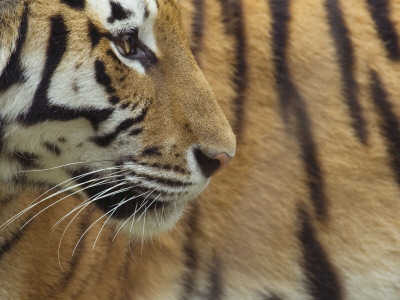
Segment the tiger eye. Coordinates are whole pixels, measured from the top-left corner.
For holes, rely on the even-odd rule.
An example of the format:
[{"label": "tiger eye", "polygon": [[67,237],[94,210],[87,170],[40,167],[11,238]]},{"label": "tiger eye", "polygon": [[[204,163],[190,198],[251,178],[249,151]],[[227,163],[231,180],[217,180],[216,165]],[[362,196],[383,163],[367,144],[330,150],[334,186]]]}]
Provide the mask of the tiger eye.
[{"label": "tiger eye", "polygon": [[113,41],[120,54],[125,57],[127,57],[138,54],[137,53],[139,44],[138,35],[137,31],[134,31],[134,32],[126,34],[121,35],[113,38]]}]

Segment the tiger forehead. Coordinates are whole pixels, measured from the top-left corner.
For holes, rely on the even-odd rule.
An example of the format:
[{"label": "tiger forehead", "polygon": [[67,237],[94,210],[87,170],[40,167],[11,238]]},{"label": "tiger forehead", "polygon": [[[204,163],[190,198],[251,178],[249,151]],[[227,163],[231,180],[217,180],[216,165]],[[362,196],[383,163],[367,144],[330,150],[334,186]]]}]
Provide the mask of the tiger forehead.
[{"label": "tiger forehead", "polygon": [[117,33],[129,31],[134,28],[143,27],[145,23],[152,22],[157,14],[158,8],[157,0],[86,0],[86,5],[89,12],[95,15],[98,20],[112,33]]}]

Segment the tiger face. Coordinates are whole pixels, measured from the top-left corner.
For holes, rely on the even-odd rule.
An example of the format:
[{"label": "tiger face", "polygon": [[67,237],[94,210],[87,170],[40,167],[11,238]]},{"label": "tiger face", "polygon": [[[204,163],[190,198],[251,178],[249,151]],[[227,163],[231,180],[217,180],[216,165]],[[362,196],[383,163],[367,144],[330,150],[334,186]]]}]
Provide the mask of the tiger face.
[{"label": "tiger face", "polygon": [[82,196],[82,203],[77,210],[95,206],[104,212],[104,218],[135,235],[151,235],[170,228],[179,217],[188,201],[195,198],[206,186],[211,175],[226,165],[235,154],[235,138],[209,87],[191,54],[182,29],[178,9],[172,1],[150,0],[22,0],[15,4],[15,13],[20,14],[21,24],[9,24],[10,38],[0,45],[0,119],[1,129],[0,180],[3,192],[16,192],[28,185],[52,190],[48,194],[64,192]]}]

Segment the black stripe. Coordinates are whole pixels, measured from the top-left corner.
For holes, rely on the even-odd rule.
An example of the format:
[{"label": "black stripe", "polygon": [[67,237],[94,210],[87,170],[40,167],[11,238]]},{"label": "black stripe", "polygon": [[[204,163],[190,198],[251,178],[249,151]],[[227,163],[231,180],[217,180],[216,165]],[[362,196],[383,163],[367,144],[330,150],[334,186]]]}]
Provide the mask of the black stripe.
[{"label": "black stripe", "polygon": [[46,149],[53,154],[57,156],[60,156],[61,154],[61,150],[56,144],[48,142],[46,142],[43,144]]},{"label": "black stripe", "polygon": [[85,7],[85,0],[61,0],[61,2],[69,6],[74,9],[83,10]]},{"label": "black stripe", "polygon": [[307,174],[307,183],[309,188],[310,198],[312,199],[318,218],[322,218],[326,216],[327,212],[326,205],[327,200],[324,190],[324,182],[323,173],[317,155],[317,149],[312,134],[310,121],[307,113],[306,104],[300,95],[290,78],[290,72],[286,62],[286,50],[288,37],[289,37],[287,25],[290,18],[288,9],[290,4],[289,0],[270,0],[269,2],[273,17],[272,31],[273,42],[274,62],[280,103],[284,121],[285,123],[289,123],[291,119],[290,116],[294,116],[296,135],[300,148],[305,170]]},{"label": "black stripe", "polygon": [[132,130],[129,135],[131,136],[135,136],[141,134],[143,132],[143,128],[139,128]]},{"label": "black stripe", "polygon": [[15,232],[7,239],[0,245],[0,260],[8,253],[12,250],[15,245],[20,241],[22,237],[30,226],[29,225],[30,223],[27,225],[22,229],[19,229]]},{"label": "black stripe", "polygon": [[108,99],[109,103],[110,103],[114,105],[118,104],[120,102],[120,98],[114,95],[115,96],[112,96]]},{"label": "black stripe", "polygon": [[197,56],[200,51],[202,47],[202,41],[204,33],[204,12],[205,14],[204,0],[193,0],[194,11],[192,27],[192,41],[191,50],[193,54],[199,63]]},{"label": "black stripe", "polygon": [[16,46],[14,51],[11,55],[9,59],[5,68],[0,76],[0,93],[6,90],[15,84],[24,82],[25,78],[24,77],[24,71],[21,65],[20,57],[23,46],[25,42],[27,33],[28,25],[28,8],[26,7],[24,12],[22,16],[22,20],[18,32],[18,37],[16,41]]},{"label": "black stripe", "polygon": [[222,276],[222,269],[221,271],[222,266],[220,261],[216,254],[213,258],[210,271],[209,278],[209,283],[210,285],[207,297],[206,299],[213,300],[218,300],[223,298],[224,293],[223,289]]},{"label": "black stripe", "polygon": [[375,71],[371,71],[371,83],[372,99],[379,114],[381,119],[380,126],[382,133],[386,140],[386,144],[388,155],[390,156],[391,164],[394,173],[396,177],[397,182],[400,186],[400,128],[398,118],[394,112],[392,105],[389,101],[387,92],[384,87],[381,81],[379,75]]},{"label": "black stripe", "polygon": [[[64,285],[63,283],[64,288],[66,288],[68,283],[70,282],[76,272],[77,267],[82,257],[82,256],[85,252],[85,242],[87,235],[85,235],[79,242],[73,256],[71,261],[70,262],[70,266],[69,270],[64,276]],[[79,227],[79,233],[77,237],[77,242],[85,232],[87,230],[91,223],[91,214],[90,212],[83,216],[82,217]]]},{"label": "black stripe", "polygon": [[[110,261],[108,254],[113,252],[113,248],[115,247],[114,240],[113,238],[115,233],[114,231],[108,231],[104,230],[104,233],[100,233],[103,235],[101,240],[98,241],[103,243],[98,245],[107,251],[99,253],[102,255],[100,266],[107,268],[107,265],[113,264],[113,261]],[[93,283],[96,285],[101,286],[104,280],[108,275],[103,272],[92,272],[87,273],[90,274],[98,273],[91,278]],[[129,267],[131,263],[127,260],[128,256],[125,250],[124,260],[126,263],[125,267]],[[118,272],[117,275],[119,277],[126,273],[124,269],[123,273]],[[116,278],[118,282],[122,282],[122,278]],[[94,268],[99,264],[95,263]],[[125,246],[127,251],[129,246]],[[103,299],[108,299],[107,297]],[[128,278],[130,277],[125,277]]]},{"label": "black stripe", "polygon": [[133,13],[123,8],[120,4],[113,1],[110,2],[111,8],[111,15],[108,19],[107,21],[110,23],[113,23],[117,20],[123,20],[127,18]]},{"label": "black stripe", "polygon": [[143,150],[141,155],[144,156],[162,156],[162,154],[159,147],[148,147],[150,148],[146,148],[144,151]]},{"label": "black stripe", "polygon": [[184,256],[185,261],[186,271],[183,277],[183,295],[181,300],[188,300],[192,299],[192,294],[196,289],[196,285],[197,271],[200,265],[199,259],[200,259],[196,246],[196,238],[198,234],[199,218],[199,209],[195,203],[191,208],[190,212],[188,216],[186,237],[188,237],[184,245],[183,250]]},{"label": "black stripe", "polygon": [[0,202],[3,208],[7,205],[14,201],[15,199],[16,201],[17,195],[13,194],[8,194],[10,195],[2,195],[0,198]]},{"label": "black stripe", "polygon": [[121,132],[126,130],[132,126],[139,123],[143,121],[147,114],[148,109],[143,109],[140,115],[134,118],[127,119],[120,123],[116,129],[115,130],[115,131],[109,134],[92,138],[91,139],[92,142],[101,147],[105,147],[110,145],[118,136]]},{"label": "black stripe", "polygon": [[275,295],[271,295],[269,296],[262,296],[262,299],[265,300],[283,300]]},{"label": "black stripe", "polygon": [[103,36],[100,31],[93,23],[89,21],[88,24],[88,35],[90,39],[92,47],[92,49],[96,47],[99,43],[101,39]]},{"label": "black stripe", "polygon": [[192,185],[192,183],[188,182],[179,181],[165,178],[155,176],[151,176],[146,174],[140,173],[134,171],[130,171],[131,176],[135,176],[140,178],[144,178],[151,182],[156,182],[160,184],[172,187],[186,187]]},{"label": "black stripe", "polygon": [[301,229],[298,237],[303,251],[304,259],[305,274],[307,279],[308,287],[310,293],[314,299],[319,300],[323,299],[326,300],[337,300],[342,299],[342,293],[340,284],[338,279],[329,260],[322,247],[318,241],[315,235],[314,229],[311,223],[309,216],[306,211],[299,209],[299,218]]},{"label": "black stripe", "polygon": [[[289,22],[290,18],[288,8],[289,4],[289,0],[270,0],[270,7],[273,16],[272,31],[274,62],[275,70],[279,89],[281,110],[286,114],[292,104],[293,99],[288,91],[293,89],[290,79],[288,78],[289,70],[286,64],[286,54],[287,40],[289,36],[287,23]],[[286,86],[290,87],[287,91],[288,95],[286,95]]]},{"label": "black stripe", "polygon": [[236,50],[235,57],[236,62],[232,80],[235,86],[236,98],[234,99],[235,113],[235,122],[233,126],[234,131],[239,141],[243,130],[244,116],[245,93],[247,86],[247,72],[246,47],[246,40],[243,19],[242,4],[241,0],[219,0],[221,4],[223,16],[222,18],[225,25],[226,31],[227,34],[233,36],[236,42],[234,48]]},{"label": "black stripe", "polygon": [[158,163],[153,163],[141,162],[135,159],[131,158],[130,160],[133,162],[142,166],[156,168],[165,170],[170,171],[172,170],[181,174],[186,175],[188,174],[185,169],[177,165],[166,165]]},{"label": "black stripe", "polygon": [[325,4],[332,37],[334,41],[342,79],[343,89],[343,93],[346,100],[350,115],[352,119],[352,125],[355,131],[357,138],[364,144],[366,144],[368,135],[366,127],[366,123],[362,113],[362,108],[359,102],[357,93],[358,91],[358,85],[355,79],[354,68],[355,63],[354,56],[354,52],[348,29],[337,0],[326,0]]},{"label": "black stripe", "polygon": [[174,171],[179,173],[184,174],[182,175],[188,174],[184,168],[178,166],[174,166],[173,169]]},{"label": "black stripe", "polygon": [[112,82],[111,79],[106,72],[105,66],[103,62],[99,60],[96,60],[95,63],[95,70],[96,78],[97,82],[105,87],[108,94],[109,93],[110,94],[115,92],[115,89],[112,87],[111,82]]},{"label": "black stripe", "polygon": [[20,116],[20,120],[26,125],[33,125],[51,120],[56,121],[67,121],[80,118],[85,118],[89,120],[94,128],[97,129],[100,123],[106,120],[113,112],[111,109],[104,109],[100,110],[92,109],[85,109],[79,110],[71,109],[66,107],[49,104],[48,91],[52,77],[61,61],[64,54],[67,48],[68,32],[62,16],[58,15],[51,18],[51,25],[50,36],[46,56],[46,61],[42,76],[42,79],[34,95],[33,101],[32,105],[27,114]]},{"label": "black stripe", "polygon": [[16,150],[18,151],[14,151],[13,156],[19,163],[23,169],[27,169],[35,167],[37,167],[37,159],[38,161],[40,157],[33,153],[22,151]]},{"label": "black stripe", "polygon": [[2,152],[4,141],[5,127],[6,125],[4,121],[1,116],[0,114],[0,153]]},{"label": "black stripe", "polygon": [[387,51],[390,59],[395,61],[400,59],[400,54],[399,39],[397,33],[393,24],[390,19],[390,13],[388,4],[388,0],[367,0],[369,10],[374,21],[379,35],[382,40],[383,44]]}]

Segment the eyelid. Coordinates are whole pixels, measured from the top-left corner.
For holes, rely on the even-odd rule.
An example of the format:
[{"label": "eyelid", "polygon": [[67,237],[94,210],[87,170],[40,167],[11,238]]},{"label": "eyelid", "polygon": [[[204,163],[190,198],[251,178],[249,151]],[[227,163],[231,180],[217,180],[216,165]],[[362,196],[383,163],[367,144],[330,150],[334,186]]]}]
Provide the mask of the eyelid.
[{"label": "eyelid", "polygon": [[116,38],[121,36],[126,35],[137,33],[138,35],[139,31],[139,28],[137,27],[133,27],[135,28],[128,28],[122,29],[114,33],[113,33],[109,35],[113,38]]}]

